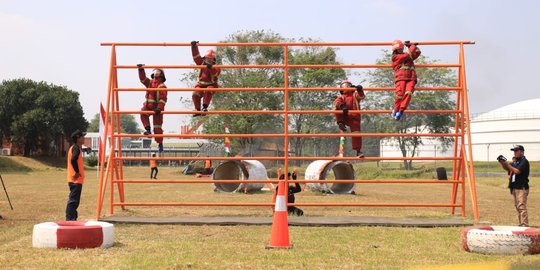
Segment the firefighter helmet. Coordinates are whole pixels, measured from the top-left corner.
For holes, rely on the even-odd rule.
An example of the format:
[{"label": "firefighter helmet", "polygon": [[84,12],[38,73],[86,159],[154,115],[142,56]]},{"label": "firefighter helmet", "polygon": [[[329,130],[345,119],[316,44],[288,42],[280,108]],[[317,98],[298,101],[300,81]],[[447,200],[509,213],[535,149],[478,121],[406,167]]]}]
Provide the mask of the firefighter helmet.
[{"label": "firefighter helmet", "polygon": [[159,72],[160,73],[160,77],[161,77],[164,83],[166,80],[166,78],[163,70],[161,69],[154,69],[151,75],[151,78],[154,79],[155,75],[155,74]]},{"label": "firefighter helmet", "polygon": [[392,42],[392,51],[399,50],[397,49],[402,49],[404,48],[404,44],[403,41],[397,39]]},{"label": "firefighter helmet", "polygon": [[210,50],[207,50],[204,56],[205,58],[214,59],[216,58],[216,54],[214,50],[212,49],[208,49]]},{"label": "firefighter helmet", "polygon": [[[352,83],[348,80],[343,80],[340,85],[340,88],[344,88],[351,87],[352,85]],[[349,84],[346,86],[344,86],[344,84]]]}]

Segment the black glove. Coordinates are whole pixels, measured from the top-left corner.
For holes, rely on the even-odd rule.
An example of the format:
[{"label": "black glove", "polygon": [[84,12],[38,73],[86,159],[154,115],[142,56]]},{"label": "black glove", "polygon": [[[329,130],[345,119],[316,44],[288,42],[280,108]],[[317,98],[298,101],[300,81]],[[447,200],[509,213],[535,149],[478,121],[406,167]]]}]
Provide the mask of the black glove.
[{"label": "black glove", "polygon": [[342,131],[346,132],[347,130],[347,129],[344,123],[342,122],[338,122],[338,128]]},{"label": "black glove", "polygon": [[154,111],[156,115],[160,115],[162,110],[160,108],[156,108]]},{"label": "black glove", "polygon": [[406,40],[408,41],[404,41],[404,45],[408,47],[412,45],[410,42],[411,41]]},{"label": "black glove", "polygon": [[499,155],[497,158],[497,161],[500,162],[506,162],[507,160],[503,155]]},{"label": "black glove", "polygon": [[209,69],[211,69],[213,65],[212,64],[208,64],[205,66]]},{"label": "black glove", "polygon": [[193,47],[198,46],[196,45],[200,42],[198,41],[191,41],[191,46]]},{"label": "black glove", "polygon": [[356,89],[359,94],[363,92],[363,86],[362,85],[358,85],[354,87],[356,88]]},{"label": "black glove", "polygon": [[343,112],[343,116],[346,117],[348,116],[348,108],[345,106],[342,107]]},{"label": "black glove", "polygon": [[144,64],[137,64],[138,69],[140,70],[144,69],[142,68],[144,65]]}]

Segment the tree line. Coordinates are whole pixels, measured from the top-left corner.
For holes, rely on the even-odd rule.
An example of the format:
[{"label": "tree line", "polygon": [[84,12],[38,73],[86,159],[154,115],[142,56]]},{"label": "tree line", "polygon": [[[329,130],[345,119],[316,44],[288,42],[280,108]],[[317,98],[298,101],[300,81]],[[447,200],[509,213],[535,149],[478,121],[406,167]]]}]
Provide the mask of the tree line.
[{"label": "tree line", "polygon": [[[3,137],[24,148],[24,155],[34,153],[39,149],[46,153],[57,137],[69,135],[75,129],[99,131],[99,114],[94,115],[89,124],[84,117],[78,93],[65,87],[43,82],[37,82],[27,79],[16,79],[2,82],[0,86],[0,132]],[[315,134],[320,133],[337,133],[338,129],[333,114],[289,114],[289,127],[283,127],[283,115],[265,114],[209,115],[204,125],[204,133],[224,133],[224,124],[228,125],[232,133],[246,134],[257,133],[283,133],[285,128],[291,133]],[[454,119],[452,114],[409,114],[401,121],[393,121],[389,115],[364,115],[362,117],[362,132],[387,133],[400,133],[423,132],[448,133]],[[213,110],[283,110],[284,93],[268,91],[217,92],[213,100]],[[217,47],[217,65],[262,65],[283,64],[285,55],[281,46],[250,47]],[[219,79],[220,87],[273,87],[279,88],[284,86],[284,69],[272,69],[252,68],[248,69],[223,69]],[[341,81],[354,74],[340,68],[326,69],[304,68],[289,69],[289,87],[337,87]],[[340,94],[336,91],[289,91],[289,110],[333,110],[333,100]],[[338,48],[313,46],[309,47],[289,47],[288,64],[342,64],[337,55]],[[290,147],[296,156],[336,156],[339,146],[339,138],[303,138],[290,138]],[[432,109],[449,110],[455,108],[455,95],[448,91],[417,91],[414,96],[409,109]],[[447,68],[417,69],[419,80],[417,87],[445,87],[457,85],[456,71]],[[232,138],[231,143],[233,152],[246,156],[253,156],[255,151],[265,144],[271,143],[278,149],[283,149],[283,138]],[[239,31],[226,37],[222,42],[263,42],[267,43],[282,42],[296,42],[272,31]],[[368,91],[361,105],[363,109],[391,109],[394,98],[394,91]],[[394,83],[392,69],[378,68],[359,75],[368,87],[392,87]],[[421,137],[398,137],[393,139],[386,139],[388,143],[397,145],[404,156],[414,156],[419,146],[423,143]],[[134,115],[121,115],[122,132],[135,134],[141,132]],[[380,141],[386,138],[372,137],[364,139],[366,156],[378,156]],[[391,51],[383,50],[376,64],[391,64]],[[188,84],[194,85],[198,75],[196,70],[180,79]],[[439,62],[422,55],[415,63],[428,64]],[[453,140],[446,138],[440,138],[443,146],[448,146]],[[311,39],[300,39],[299,41],[318,42]],[[223,139],[214,139],[215,143],[223,143]],[[406,168],[410,167],[411,162],[403,162]]]},{"label": "tree line", "polygon": [[[455,118],[450,114],[409,114],[401,121],[393,121],[389,115],[362,115],[362,132],[385,133],[448,133]],[[284,115],[261,114],[241,115],[210,115],[204,124],[204,133],[223,133],[225,123],[229,126],[232,133],[284,133]],[[213,100],[214,110],[283,110],[283,92],[260,91],[254,92],[225,92],[217,92]],[[261,65],[284,64],[284,53],[282,47],[217,47],[218,64],[229,65],[243,65],[256,64]],[[284,83],[283,69],[253,69],[223,69],[219,81],[221,87],[283,87]],[[343,69],[289,68],[289,87],[337,87],[340,81],[351,75]],[[310,134],[339,132],[333,114],[291,114],[289,118],[288,133],[301,133]],[[333,100],[340,94],[336,91],[289,91],[288,110],[333,110]],[[291,148],[296,156],[330,156],[338,154],[339,138],[323,138],[295,137],[289,139]],[[337,48],[329,47],[289,47],[288,64],[342,64],[337,55]],[[448,91],[416,91],[409,109],[427,109],[450,110],[455,108],[455,95]],[[448,68],[426,69],[417,69],[419,80],[417,87],[445,87],[457,85],[456,72]],[[296,42],[271,31],[238,31],[221,42],[253,42]],[[232,138],[231,143],[233,151],[245,156],[253,156],[255,150],[270,141],[276,144],[278,149],[283,149],[283,139],[253,138]],[[369,91],[361,105],[365,109],[391,109],[394,99],[394,91]],[[393,70],[385,68],[378,68],[361,75],[370,87],[393,87],[394,82]],[[397,145],[404,156],[415,156],[418,148],[423,142],[421,137],[398,137],[387,139],[388,143]],[[365,152],[367,156],[379,156],[380,141],[386,139],[379,137],[364,138]],[[381,56],[376,60],[377,64],[391,64],[391,51],[383,50]],[[438,62],[422,55],[415,63],[422,64],[429,64]],[[194,84],[196,80],[195,72],[184,77],[183,81],[189,84]],[[442,145],[447,146],[452,143],[452,139],[440,138]],[[404,161],[405,168],[411,168],[411,161]],[[316,42],[318,40],[302,39],[300,41]],[[224,140],[215,139],[219,144]]]}]

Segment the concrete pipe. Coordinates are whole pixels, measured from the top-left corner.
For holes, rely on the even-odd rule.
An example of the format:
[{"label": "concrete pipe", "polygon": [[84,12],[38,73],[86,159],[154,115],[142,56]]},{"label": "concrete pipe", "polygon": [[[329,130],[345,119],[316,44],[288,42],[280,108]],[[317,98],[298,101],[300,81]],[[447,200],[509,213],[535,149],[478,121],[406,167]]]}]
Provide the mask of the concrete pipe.
[{"label": "concrete pipe", "polygon": [[355,180],[355,172],[353,166],[349,162],[325,160],[316,160],[308,166],[305,172],[305,180],[322,180],[318,183],[307,183],[308,190],[318,191],[335,194],[351,194],[355,189],[355,183],[325,183],[330,172],[334,172],[335,180]]},{"label": "concrete pipe", "polygon": [[[268,180],[268,178],[265,166],[260,162],[256,160],[244,160],[240,161],[229,161],[222,163],[215,168],[212,174],[212,179],[215,180]],[[265,183],[214,183],[216,190],[223,192],[230,192],[243,191],[246,186],[248,192],[259,191],[265,186]]]}]

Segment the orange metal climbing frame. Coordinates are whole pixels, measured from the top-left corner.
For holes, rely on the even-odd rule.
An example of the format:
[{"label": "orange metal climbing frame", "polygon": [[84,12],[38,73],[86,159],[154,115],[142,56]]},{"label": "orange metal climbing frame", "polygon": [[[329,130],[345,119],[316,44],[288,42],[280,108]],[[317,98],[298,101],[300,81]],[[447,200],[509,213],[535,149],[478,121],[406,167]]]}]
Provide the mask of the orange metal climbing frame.
[{"label": "orange metal climbing frame", "polygon": [[[377,207],[447,207],[453,215],[456,208],[460,208],[462,217],[466,216],[465,212],[466,184],[469,189],[474,220],[478,220],[478,212],[470,132],[468,128],[470,124],[465,67],[464,45],[475,43],[471,41],[445,41],[443,42],[418,42],[423,46],[435,46],[442,45],[459,46],[459,62],[455,64],[440,64],[416,65],[417,68],[456,68],[458,76],[458,85],[454,87],[418,87],[415,91],[456,91],[456,108],[452,110],[408,110],[407,114],[453,114],[455,118],[454,133],[426,134],[413,134],[381,133],[289,134],[288,127],[290,114],[330,114],[334,111],[320,110],[288,110],[288,99],[290,91],[334,91],[340,89],[329,87],[297,88],[289,87],[289,70],[297,68],[352,68],[356,69],[375,68],[391,68],[391,65],[368,64],[316,65],[298,65],[288,64],[289,47],[308,46],[333,46],[337,47],[350,46],[358,47],[367,46],[390,46],[391,42],[365,42],[343,43],[306,42],[292,43],[200,43],[199,46],[271,46],[283,48],[284,60],[281,65],[228,65],[216,66],[225,69],[276,68],[284,70],[284,84],[282,88],[213,88],[212,91],[284,91],[284,110],[264,111],[220,111],[200,112],[206,114],[281,114],[284,119],[284,133],[270,134],[174,134],[152,135],[152,137],[177,138],[243,138],[247,137],[270,138],[283,138],[284,144],[283,153],[289,153],[289,137],[352,137],[356,136],[369,137],[403,137],[407,136],[436,137],[454,138],[453,157],[364,157],[368,161],[393,160],[452,161],[452,179],[445,181],[426,179],[403,180],[395,179],[360,180],[326,180],[330,183],[357,183],[452,184],[451,199],[449,203],[296,203],[288,205],[305,206],[325,206],[342,207],[346,206]],[[142,111],[120,111],[119,92],[158,90],[157,88],[123,88],[118,86],[118,69],[137,69],[136,64],[126,65],[117,64],[116,50],[120,47],[131,46],[153,46],[188,47],[190,43],[102,43],[101,46],[111,46],[109,81],[107,89],[106,110],[106,120],[111,114],[112,128],[107,165],[100,167],[96,213],[96,218],[100,218],[103,208],[107,187],[109,188],[109,214],[114,214],[114,207],[139,206],[261,206],[268,207],[273,205],[270,201],[258,203],[173,202],[125,202],[124,184],[147,183],[257,183],[276,183],[278,180],[219,180],[169,179],[162,180],[124,179],[123,160],[242,160],[246,157],[122,157],[121,138],[146,137],[145,135],[122,134],[120,127],[120,114],[140,114]],[[357,160],[357,157],[291,157],[286,154],[282,156],[265,156],[249,157],[249,159],[266,160],[279,160],[284,162],[284,171],[288,171],[288,161],[297,160]],[[146,65],[145,68],[182,69],[193,69],[199,67],[192,65]],[[363,114],[390,114],[390,110],[361,110],[356,112]],[[393,91],[394,87],[365,87],[364,91]],[[301,183],[316,182],[313,180],[290,180],[285,173],[285,184],[297,182]],[[162,114],[193,114],[192,110],[173,111],[169,110]],[[193,91],[193,88],[167,88],[168,91]],[[100,151],[100,160],[105,160],[105,151]],[[116,191],[120,202],[114,201]],[[107,126],[104,134],[109,134]]]}]

